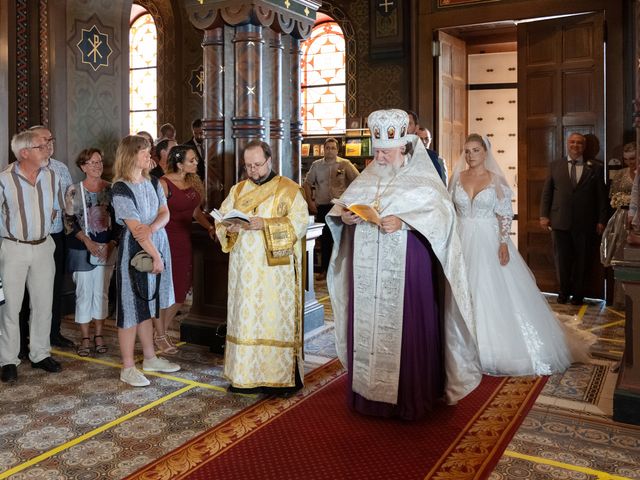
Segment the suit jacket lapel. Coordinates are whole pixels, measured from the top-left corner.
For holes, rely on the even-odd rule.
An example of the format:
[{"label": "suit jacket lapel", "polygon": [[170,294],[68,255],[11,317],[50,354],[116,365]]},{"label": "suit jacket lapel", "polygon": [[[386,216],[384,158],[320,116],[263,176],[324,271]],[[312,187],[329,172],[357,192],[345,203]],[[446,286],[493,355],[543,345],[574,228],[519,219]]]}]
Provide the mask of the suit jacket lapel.
[{"label": "suit jacket lapel", "polygon": [[570,177],[569,173],[568,164],[566,160],[558,162],[559,175],[559,178],[563,183],[571,188],[573,188]]},{"label": "suit jacket lapel", "polygon": [[576,188],[579,188],[582,184],[588,180],[593,173],[593,169],[588,165],[586,161],[583,164],[583,168],[581,177],[576,186]]}]

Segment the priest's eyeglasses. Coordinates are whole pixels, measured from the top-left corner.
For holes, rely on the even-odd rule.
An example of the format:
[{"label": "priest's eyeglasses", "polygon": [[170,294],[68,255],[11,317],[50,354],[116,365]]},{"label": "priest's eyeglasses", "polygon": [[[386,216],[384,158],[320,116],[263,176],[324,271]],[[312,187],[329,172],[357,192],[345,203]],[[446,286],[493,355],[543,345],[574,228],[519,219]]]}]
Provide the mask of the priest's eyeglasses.
[{"label": "priest's eyeglasses", "polygon": [[247,171],[256,170],[260,168],[266,164],[269,159],[266,159],[265,161],[261,163],[251,164],[245,164],[243,168]]}]

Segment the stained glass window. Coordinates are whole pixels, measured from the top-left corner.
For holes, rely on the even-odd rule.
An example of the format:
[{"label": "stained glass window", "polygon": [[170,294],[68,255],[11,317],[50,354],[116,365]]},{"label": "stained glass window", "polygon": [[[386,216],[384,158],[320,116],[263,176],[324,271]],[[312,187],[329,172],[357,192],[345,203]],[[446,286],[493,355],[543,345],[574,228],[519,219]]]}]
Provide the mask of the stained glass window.
[{"label": "stained glass window", "polygon": [[346,124],[346,90],[345,41],[343,32],[335,21],[329,21],[316,25],[313,29],[310,37],[302,43],[301,75],[303,131],[307,134],[339,134],[345,132]]},{"label": "stained glass window", "polygon": [[155,136],[157,132],[157,30],[152,16],[135,3],[132,8],[132,14],[142,11],[142,16],[138,13],[130,27],[129,38],[130,75],[129,80],[130,110],[130,133],[135,133],[142,130],[146,131]]}]

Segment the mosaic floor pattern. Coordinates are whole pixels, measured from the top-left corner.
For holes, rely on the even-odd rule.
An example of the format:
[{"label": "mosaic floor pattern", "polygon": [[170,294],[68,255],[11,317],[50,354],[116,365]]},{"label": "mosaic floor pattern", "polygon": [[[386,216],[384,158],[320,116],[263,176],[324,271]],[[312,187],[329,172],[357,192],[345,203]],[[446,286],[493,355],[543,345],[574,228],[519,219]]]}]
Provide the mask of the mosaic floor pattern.
[{"label": "mosaic floor pattern", "polygon": [[[63,363],[64,372],[49,375],[24,363],[18,367],[19,382],[12,386],[0,385],[0,479],[120,479],[260,400],[262,396],[242,396],[225,393],[226,383],[221,375],[221,357],[209,353],[207,348],[184,344],[175,359],[184,369],[171,375],[150,374],[151,385],[143,389],[131,389],[119,381],[119,361],[115,330],[110,322],[104,337],[111,350],[105,355],[81,358],[69,349],[54,352],[55,357]],[[552,295],[549,302],[557,313],[578,319],[584,327],[599,336],[590,365],[575,365],[563,374],[552,376],[490,478],[495,479],[640,479],[640,428],[611,421],[612,400],[616,377],[613,368],[624,346],[624,314],[598,303],[580,307],[555,304]],[[325,326],[307,335],[305,342],[305,371],[311,371],[335,357],[332,311],[327,307]],[[63,324],[63,334],[77,341],[80,335],[70,319]],[[319,301],[329,307],[326,285],[322,283],[316,288]]]},{"label": "mosaic floor pattern", "polygon": [[549,296],[548,300],[554,311],[566,322],[568,316],[576,316],[583,328],[589,330],[598,336],[598,340],[592,348],[593,361],[588,365],[576,364],[564,373],[550,377],[535,406],[524,421],[489,478],[493,480],[535,480],[560,479],[583,480],[609,480],[640,479],[640,428],[611,421],[613,396],[617,375],[614,368],[621,355],[624,344],[624,314],[596,301],[581,307],[566,305],[556,305],[554,296]]}]

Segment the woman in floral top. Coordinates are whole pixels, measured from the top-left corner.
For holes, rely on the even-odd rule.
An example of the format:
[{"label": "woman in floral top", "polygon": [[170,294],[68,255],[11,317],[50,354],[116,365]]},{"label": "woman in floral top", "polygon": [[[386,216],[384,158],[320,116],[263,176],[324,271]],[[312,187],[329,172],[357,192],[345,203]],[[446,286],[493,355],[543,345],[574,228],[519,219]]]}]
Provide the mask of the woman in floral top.
[{"label": "woman in floral top", "polygon": [[114,266],[115,253],[118,243],[120,228],[115,221],[115,215],[112,205],[111,184],[101,178],[103,171],[102,152],[94,147],[81,151],[75,163],[87,176],[82,182],[69,186],[65,195],[65,226],[68,247],[67,268],[72,273],[76,288],[76,298],[75,321],[80,326],[82,341],[77,350],[79,356],[88,356],[91,352],[89,325],[93,319],[95,327],[93,342],[95,353],[101,354],[107,352],[107,347],[104,343],[102,332],[104,321],[108,315],[108,293],[110,281]]}]

